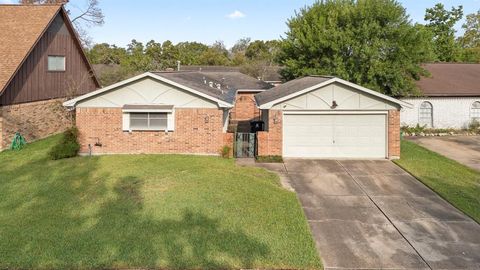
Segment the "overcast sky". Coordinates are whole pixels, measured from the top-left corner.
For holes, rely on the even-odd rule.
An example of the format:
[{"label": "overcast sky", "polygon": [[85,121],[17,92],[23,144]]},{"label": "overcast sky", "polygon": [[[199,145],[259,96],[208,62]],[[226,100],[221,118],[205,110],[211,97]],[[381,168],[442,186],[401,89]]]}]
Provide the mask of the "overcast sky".
[{"label": "overcast sky", "polygon": [[[105,26],[88,29],[95,43],[105,42],[125,46],[134,38],[139,41],[146,42],[152,39],[160,42],[168,39],[176,43],[182,41],[197,41],[210,44],[217,40],[223,40],[228,47],[232,46],[237,40],[243,37],[266,40],[280,38],[287,30],[286,21],[295,14],[295,11],[314,2],[316,0],[137,0],[133,1],[121,0],[99,0],[105,16]],[[436,3],[441,2],[448,8],[454,6],[463,5],[465,14],[473,13],[480,9],[480,0],[400,0],[413,21],[422,23],[426,8],[433,7]],[[71,0],[69,6],[75,14],[83,7],[86,0]],[[14,2],[14,0],[0,0],[0,3]],[[460,30],[461,22],[456,27]]]}]

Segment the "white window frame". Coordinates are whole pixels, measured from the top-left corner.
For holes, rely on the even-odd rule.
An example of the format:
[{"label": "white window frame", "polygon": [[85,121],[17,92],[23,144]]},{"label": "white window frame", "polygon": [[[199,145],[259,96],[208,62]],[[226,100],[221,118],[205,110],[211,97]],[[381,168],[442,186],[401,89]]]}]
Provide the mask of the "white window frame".
[{"label": "white window frame", "polygon": [[471,121],[477,120],[475,121],[480,121],[480,101],[474,101],[471,106],[470,109],[470,117]]},{"label": "white window frame", "polygon": [[[63,55],[48,55],[47,60],[47,70],[50,72],[65,72],[66,70],[66,57]],[[51,64],[51,59],[55,61],[64,60],[62,61],[64,62],[60,64],[62,65],[57,65],[60,63],[56,62],[55,62],[55,66],[53,67],[49,64]]]},{"label": "white window frame", "polygon": [[[123,110],[122,113],[122,130],[125,131],[131,132],[136,131],[159,131],[170,132],[175,130],[175,113],[173,109],[171,110]],[[147,128],[138,128],[132,129],[130,125],[131,121],[130,117],[131,113],[166,113],[167,117],[167,129]]]},{"label": "white window frame", "polygon": [[[433,122],[433,105],[431,102],[427,101],[424,101],[420,104],[418,114],[418,121],[419,125],[426,125],[427,128],[432,128],[434,127]],[[429,123],[424,123],[426,122],[422,120],[427,118],[423,117],[422,116],[422,110],[424,110],[425,109],[429,109],[430,113],[429,114]],[[429,108],[424,108],[423,106],[424,104],[428,104],[429,106]],[[424,114],[426,115],[427,114],[423,113]]]}]

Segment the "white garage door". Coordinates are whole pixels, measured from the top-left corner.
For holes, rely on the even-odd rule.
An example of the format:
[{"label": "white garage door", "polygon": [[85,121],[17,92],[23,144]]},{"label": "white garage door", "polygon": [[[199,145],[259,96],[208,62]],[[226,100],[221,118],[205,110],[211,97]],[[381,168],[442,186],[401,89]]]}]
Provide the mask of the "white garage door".
[{"label": "white garage door", "polygon": [[386,151],[386,115],[382,114],[376,114],[364,115],[360,114],[350,115],[343,114],[333,115],[326,114],[322,115],[315,115],[285,114],[283,120],[283,157],[290,157],[321,158],[384,158],[387,156]]}]

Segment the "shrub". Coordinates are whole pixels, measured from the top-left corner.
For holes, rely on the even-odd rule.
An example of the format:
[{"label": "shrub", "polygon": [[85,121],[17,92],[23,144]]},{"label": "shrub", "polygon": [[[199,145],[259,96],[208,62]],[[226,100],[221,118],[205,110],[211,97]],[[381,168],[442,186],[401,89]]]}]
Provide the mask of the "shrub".
[{"label": "shrub", "polygon": [[474,120],[473,119],[469,125],[469,130],[473,132],[478,133],[480,132],[480,121],[479,121],[475,119]]},{"label": "shrub", "polygon": [[59,143],[52,148],[49,153],[50,158],[54,160],[75,157],[78,153],[80,149],[80,145],[78,142],[78,129],[75,127],[71,127],[64,132],[62,137]]},{"label": "shrub", "polygon": [[232,148],[226,145],[221,148],[220,153],[222,158],[230,158],[231,149]]}]

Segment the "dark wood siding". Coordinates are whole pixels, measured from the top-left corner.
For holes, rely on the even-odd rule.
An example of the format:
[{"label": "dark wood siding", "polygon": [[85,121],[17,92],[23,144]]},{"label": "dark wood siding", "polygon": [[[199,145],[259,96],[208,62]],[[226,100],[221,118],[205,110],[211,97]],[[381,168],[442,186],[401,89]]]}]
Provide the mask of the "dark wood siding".
[{"label": "dark wood siding", "polygon": [[[90,75],[89,67],[84,60],[81,52],[72,33],[65,23],[61,13],[57,16],[25,61],[0,98],[0,105],[6,105],[23,103],[57,98],[77,96],[93,91],[97,88],[95,81]],[[49,55],[64,55],[66,58],[66,72],[49,72],[47,67]]]}]

